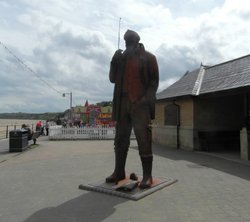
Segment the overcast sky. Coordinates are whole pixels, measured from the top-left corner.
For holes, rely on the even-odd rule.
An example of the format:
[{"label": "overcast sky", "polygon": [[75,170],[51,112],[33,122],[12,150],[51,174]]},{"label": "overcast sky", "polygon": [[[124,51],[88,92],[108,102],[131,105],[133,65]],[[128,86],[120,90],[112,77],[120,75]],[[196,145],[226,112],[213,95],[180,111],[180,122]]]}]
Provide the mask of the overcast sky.
[{"label": "overcast sky", "polygon": [[[1,91],[0,100],[0,112],[48,112],[63,111],[69,108],[70,102],[69,96],[63,98],[62,93],[73,93],[73,105],[83,105],[87,99],[91,103],[112,100],[113,86],[109,81],[108,76],[110,60],[118,45],[119,17],[120,19],[120,48],[124,49],[123,35],[128,28],[138,32],[146,49],[157,56],[160,73],[160,83],[158,92],[166,88],[181,77],[187,70],[191,71],[200,66],[201,62],[206,65],[217,64],[249,54],[250,38],[250,1],[246,0],[129,0],[122,1],[108,0],[0,0],[0,87]],[[26,66],[22,65],[17,59],[21,59]]]}]

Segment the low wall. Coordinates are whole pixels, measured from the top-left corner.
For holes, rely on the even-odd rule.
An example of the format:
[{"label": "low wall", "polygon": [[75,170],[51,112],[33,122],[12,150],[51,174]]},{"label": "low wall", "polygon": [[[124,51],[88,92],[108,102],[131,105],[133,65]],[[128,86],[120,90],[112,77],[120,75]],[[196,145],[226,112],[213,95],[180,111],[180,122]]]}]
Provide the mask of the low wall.
[{"label": "low wall", "polygon": [[[49,139],[52,140],[79,140],[83,139],[98,140],[109,140],[109,139],[113,140],[115,137],[115,127],[85,127],[81,128],[73,127],[69,128],[57,127],[51,127],[49,130]],[[131,134],[131,139],[132,139],[136,138],[135,137],[133,130]]]},{"label": "low wall", "polygon": [[[153,143],[159,144],[174,148],[177,148],[177,126],[171,126],[161,125],[163,126],[156,125],[158,126],[153,126],[152,137]],[[179,140],[180,148],[183,149],[188,150],[192,150],[194,149],[193,136],[193,128],[191,127],[179,127]]]},{"label": "low wall", "polygon": [[108,139],[114,139],[115,135],[115,128],[113,127],[93,127],[75,128],[77,127],[66,128],[60,127],[62,128],[50,128],[49,133],[49,139],[51,140],[55,140],[82,139],[91,139],[95,140]]},{"label": "low wall", "polygon": [[176,148],[177,146],[177,133],[176,126],[153,126],[152,131],[152,139],[153,143],[164,145],[170,147]]}]

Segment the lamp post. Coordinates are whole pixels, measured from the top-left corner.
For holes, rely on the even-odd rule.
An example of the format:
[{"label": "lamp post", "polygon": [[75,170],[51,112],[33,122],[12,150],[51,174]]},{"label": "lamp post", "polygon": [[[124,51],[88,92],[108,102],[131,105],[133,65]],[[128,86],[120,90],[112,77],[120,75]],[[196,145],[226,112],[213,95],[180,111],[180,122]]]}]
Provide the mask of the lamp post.
[{"label": "lamp post", "polygon": [[67,96],[65,95],[69,95],[70,97],[70,106],[69,119],[72,120],[72,92],[68,93],[63,93],[62,96],[65,97]]}]

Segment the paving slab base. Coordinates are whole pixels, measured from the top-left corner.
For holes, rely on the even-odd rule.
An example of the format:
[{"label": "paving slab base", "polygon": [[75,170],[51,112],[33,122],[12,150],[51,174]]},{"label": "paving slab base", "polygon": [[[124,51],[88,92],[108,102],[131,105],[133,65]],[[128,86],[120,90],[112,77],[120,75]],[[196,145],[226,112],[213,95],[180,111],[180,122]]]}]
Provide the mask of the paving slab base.
[{"label": "paving slab base", "polygon": [[125,180],[120,181],[118,185],[116,185],[113,183],[105,183],[104,179],[96,182],[85,184],[83,184],[79,185],[79,189],[90,191],[98,192],[110,195],[112,195],[132,200],[136,201],[157,191],[174,183],[178,181],[176,179],[159,177],[153,177],[153,184],[150,188],[144,189],[139,188],[138,186],[131,191],[126,191],[118,188],[122,187],[121,186],[130,182],[129,178],[123,179]]}]

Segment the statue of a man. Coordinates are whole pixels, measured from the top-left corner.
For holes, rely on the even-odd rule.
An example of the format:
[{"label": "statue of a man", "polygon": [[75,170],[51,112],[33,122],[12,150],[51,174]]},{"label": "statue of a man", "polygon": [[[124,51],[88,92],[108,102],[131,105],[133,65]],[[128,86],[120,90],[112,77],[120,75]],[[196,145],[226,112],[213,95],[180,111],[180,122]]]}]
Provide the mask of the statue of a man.
[{"label": "statue of a man", "polygon": [[154,119],[155,111],[156,92],[158,87],[159,79],[159,74],[157,61],[155,56],[144,49],[143,43],[139,43],[140,37],[135,31],[127,30],[124,36],[126,47],[125,51],[118,49],[113,56],[111,63],[109,75],[110,81],[115,84],[113,99],[113,118],[116,122],[115,151],[115,166],[114,173],[105,179],[107,183],[117,183],[121,180],[125,179],[125,167],[128,149],[130,144],[130,136],[133,127],[138,145],[140,158],[141,158],[143,173],[143,178],[139,186],[141,188],[149,188],[152,184],[152,164],[153,160],[152,143],[151,120]]}]

